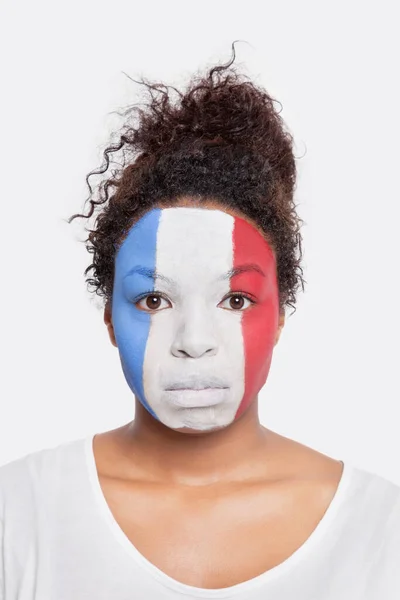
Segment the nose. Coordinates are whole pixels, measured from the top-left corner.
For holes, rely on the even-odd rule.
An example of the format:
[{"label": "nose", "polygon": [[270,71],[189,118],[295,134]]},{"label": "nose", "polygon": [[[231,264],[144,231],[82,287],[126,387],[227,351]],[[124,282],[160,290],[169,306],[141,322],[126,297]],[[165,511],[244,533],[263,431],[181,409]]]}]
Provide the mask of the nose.
[{"label": "nose", "polygon": [[212,325],[212,320],[203,306],[203,308],[197,307],[197,309],[192,307],[191,311],[185,313],[176,324],[176,330],[173,342],[171,348],[171,353],[177,357],[187,357],[198,358],[204,355],[212,356],[217,353],[218,348]]}]

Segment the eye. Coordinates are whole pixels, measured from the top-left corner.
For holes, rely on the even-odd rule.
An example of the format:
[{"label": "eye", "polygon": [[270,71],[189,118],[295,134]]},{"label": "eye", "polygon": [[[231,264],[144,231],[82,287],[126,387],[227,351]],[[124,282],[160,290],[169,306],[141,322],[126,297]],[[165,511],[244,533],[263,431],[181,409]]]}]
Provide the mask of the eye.
[{"label": "eye", "polygon": [[[229,305],[221,308],[226,308],[229,310],[242,311],[250,305],[254,304],[254,301],[246,295],[236,293],[232,294],[223,300],[222,302],[226,302],[229,301]],[[250,304],[244,306],[246,301]]]},{"label": "eye", "polygon": [[147,311],[147,312],[163,310],[169,306],[160,309],[160,305],[162,300],[168,303],[170,307],[172,306],[169,300],[160,294],[153,292],[141,297],[140,299],[135,302],[135,306],[141,310]]}]

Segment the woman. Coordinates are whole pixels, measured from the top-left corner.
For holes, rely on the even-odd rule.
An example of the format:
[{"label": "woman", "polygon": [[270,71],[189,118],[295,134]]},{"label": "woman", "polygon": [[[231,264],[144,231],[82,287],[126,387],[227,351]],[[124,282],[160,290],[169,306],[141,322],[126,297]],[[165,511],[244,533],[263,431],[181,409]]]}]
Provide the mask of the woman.
[{"label": "woman", "polygon": [[3,595],[5,599],[109,600],[201,598],[292,600],[333,599],[394,599],[400,597],[400,488],[386,479],[325,455],[260,425],[257,396],[267,380],[274,348],[284,327],[286,307],[295,305],[298,288],[302,285],[300,221],[293,202],[296,174],[291,138],[269,95],[232,68],[233,59],[193,81],[174,103],[168,86],[146,84],[152,97],[135,124],[128,122],[118,144],[105,150],[106,165],[98,173],[107,171],[110,153],[123,149],[130,160],[103,182],[88,214],[71,216],[91,217],[95,208],[99,209],[94,229],[89,232],[87,250],[93,254],[92,277],[87,280],[104,299],[104,318],[111,342],[119,351],[123,374],[135,397],[135,419],[117,428],[35,453],[3,466],[0,471],[3,523]]}]

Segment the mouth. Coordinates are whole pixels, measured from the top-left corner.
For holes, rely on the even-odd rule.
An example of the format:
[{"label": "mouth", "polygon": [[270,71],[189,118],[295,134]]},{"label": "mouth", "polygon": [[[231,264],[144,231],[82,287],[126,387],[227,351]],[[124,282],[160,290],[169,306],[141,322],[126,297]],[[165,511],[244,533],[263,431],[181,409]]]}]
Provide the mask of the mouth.
[{"label": "mouth", "polygon": [[199,391],[211,389],[228,389],[227,387],[223,386],[204,386],[198,387],[192,386],[194,387],[176,387],[166,388],[166,391],[179,391],[186,390],[195,391]]},{"label": "mouth", "polygon": [[168,385],[167,390],[194,390],[217,389],[227,389],[227,382],[222,380],[220,377],[215,376],[211,376],[205,377],[193,376],[187,377],[183,377],[175,381],[164,382]]},{"label": "mouth", "polygon": [[200,388],[183,388],[165,389],[167,400],[179,407],[188,408],[202,408],[214,406],[222,403],[226,398],[226,391],[230,388],[226,387],[202,387]]}]

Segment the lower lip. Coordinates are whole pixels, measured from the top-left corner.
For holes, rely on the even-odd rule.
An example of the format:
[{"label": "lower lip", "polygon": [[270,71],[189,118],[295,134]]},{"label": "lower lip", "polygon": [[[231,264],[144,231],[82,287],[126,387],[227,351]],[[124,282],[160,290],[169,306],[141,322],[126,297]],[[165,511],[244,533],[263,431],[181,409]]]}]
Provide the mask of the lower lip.
[{"label": "lower lip", "polygon": [[165,391],[168,401],[180,407],[187,408],[201,408],[215,406],[223,402],[226,398],[228,388],[208,388],[199,390],[191,389],[167,390]]}]

